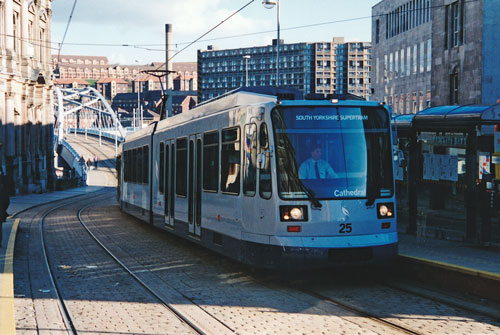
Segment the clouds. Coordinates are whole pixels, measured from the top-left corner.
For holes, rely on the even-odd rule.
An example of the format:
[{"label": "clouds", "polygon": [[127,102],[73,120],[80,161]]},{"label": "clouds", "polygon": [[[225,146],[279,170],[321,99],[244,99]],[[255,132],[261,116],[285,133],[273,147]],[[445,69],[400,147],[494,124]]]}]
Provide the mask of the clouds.
[{"label": "clouds", "polygon": [[[164,60],[165,24],[170,22],[173,26],[173,50],[179,50],[202,35],[249,2],[251,0],[80,0],[77,4],[62,53],[69,53],[91,55],[105,55],[120,63],[125,59],[132,64],[135,58],[145,62]],[[380,0],[360,0],[348,2],[341,0],[288,1],[281,1],[281,37],[287,43],[301,42],[328,41],[334,36],[343,36],[349,41],[353,35],[363,40],[370,40],[370,19],[329,25],[311,26],[316,23],[370,15],[371,6]],[[229,48],[241,48],[260,45],[269,45],[276,36],[276,8],[269,10],[263,7],[260,0],[256,0],[247,7],[232,17],[207,35],[202,40],[177,56],[173,61],[196,61],[196,49],[205,49],[207,45],[212,44],[222,49]],[[53,0],[52,35],[52,42],[61,42],[74,0]],[[111,44],[125,44],[146,46],[159,51],[123,47],[71,46],[70,43]],[[308,26],[307,28],[286,30],[289,27]],[[243,34],[253,34],[246,37],[229,37]]]},{"label": "clouds", "polygon": [[[155,29],[163,33],[164,23],[172,23],[176,33],[182,35],[201,34],[209,29],[234,12],[246,2],[244,1],[200,0],[185,0],[181,1],[165,0],[147,0],[139,1],[117,0],[84,0],[78,2],[72,19],[73,23],[91,26],[98,25],[112,27],[119,27],[125,31],[139,30],[144,31],[151,31]],[[228,33],[237,30],[244,30],[255,29],[264,22],[260,20],[245,16],[239,13],[232,18],[218,29],[219,33]],[[53,24],[66,24],[73,2],[68,0],[54,0],[53,7],[54,11]]]}]

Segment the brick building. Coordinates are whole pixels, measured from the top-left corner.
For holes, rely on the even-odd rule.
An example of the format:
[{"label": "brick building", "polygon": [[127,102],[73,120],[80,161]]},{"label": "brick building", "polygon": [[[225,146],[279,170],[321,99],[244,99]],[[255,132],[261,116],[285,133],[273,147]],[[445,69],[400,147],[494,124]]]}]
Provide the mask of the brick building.
[{"label": "brick building", "polygon": [[[101,56],[65,55],[52,55],[52,63],[53,67],[56,71],[59,79],[79,78],[97,80],[107,78],[120,78],[128,81],[132,81],[139,76],[144,77],[141,71],[158,69],[165,70],[165,65],[159,62],[143,65],[115,65],[109,64],[107,57]],[[179,87],[188,87],[192,84],[193,90],[197,90],[197,66],[195,62],[178,62],[173,64],[173,70],[177,72],[173,75],[174,81],[174,86],[176,81],[179,82]],[[184,81],[181,85],[180,81]]]},{"label": "brick building", "polygon": [[128,82],[123,79],[119,78],[101,78],[96,83],[96,90],[100,93],[107,99],[112,100],[117,94],[122,93],[128,93]]},{"label": "brick building", "polygon": [[74,79],[57,79],[53,80],[54,87],[55,86],[61,88],[82,88],[90,86],[91,84],[87,81],[83,79],[76,78]]}]

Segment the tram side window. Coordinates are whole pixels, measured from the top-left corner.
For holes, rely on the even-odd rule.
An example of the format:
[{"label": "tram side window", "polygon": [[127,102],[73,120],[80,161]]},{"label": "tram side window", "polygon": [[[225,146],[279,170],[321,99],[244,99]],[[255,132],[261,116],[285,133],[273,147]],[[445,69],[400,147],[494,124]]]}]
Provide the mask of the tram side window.
[{"label": "tram side window", "polygon": [[262,123],[260,127],[259,138],[259,153],[265,153],[266,163],[263,169],[260,169],[259,180],[259,193],[262,198],[266,199],[270,199],[272,194],[271,171],[271,162],[269,152],[269,140],[267,128],[266,124]]},{"label": "tram side window", "polygon": [[129,151],[124,151],[123,154],[123,162],[122,160],[123,168],[123,178],[125,182],[128,182],[128,170],[129,154],[128,156]]},{"label": "tram side window", "polygon": [[149,182],[149,146],[147,145],[143,147],[143,166],[142,181],[144,184],[148,184]]},{"label": "tram side window", "polygon": [[244,154],[243,184],[243,191],[244,195],[249,196],[254,196],[256,192],[256,170],[257,148],[257,127],[255,123],[245,125],[245,135],[244,139],[245,143]]},{"label": "tram side window", "polygon": [[226,129],[222,131],[221,163],[221,192],[238,195],[240,190],[240,135],[239,137],[240,130],[238,126],[234,128]]},{"label": "tram side window", "polygon": [[131,150],[127,150],[129,151],[126,151],[126,160],[124,165],[125,167],[125,177],[127,182],[131,182],[131,177],[130,179],[131,172],[131,168],[132,164],[131,160],[132,158],[132,154]]},{"label": "tram side window", "polygon": [[136,182],[138,183],[142,183],[143,161],[143,152],[142,147],[136,149],[137,153],[137,163],[136,178]]},{"label": "tram side window", "polygon": [[206,191],[218,192],[219,159],[219,131],[214,131],[216,132],[205,133],[203,139],[204,147],[203,160],[204,158],[203,167],[203,189]]},{"label": "tram side window", "polygon": [[131,176],[131,181],[132,183],[136,183],[137,181],[137,159],[137,150],[136,148],[132,150],[132,158],[131,163],[132,161]]},{"label": "tram side window", "polygon": [[159,179],[159,193],[162,194],[164,193],[164,179],[165,159],[165,147],[164,142],[161,142],[159,146],[159,170],[158,172],[159,176],[158,181]]},{"label": "tram side window", "polygon": [[187,195],[187,138],[177,139],[176,154],[176,195],[186,197]]},{"label": "tram side window", "polygon": [[164,188],[165,200],[164,204],[165,208],[165,214],[168,215],[168,209],[169,183],[169,174],[170,154],[170,149],[169,144],[165,145],[165,156],[163,178],[164,182],[161,184]]}]

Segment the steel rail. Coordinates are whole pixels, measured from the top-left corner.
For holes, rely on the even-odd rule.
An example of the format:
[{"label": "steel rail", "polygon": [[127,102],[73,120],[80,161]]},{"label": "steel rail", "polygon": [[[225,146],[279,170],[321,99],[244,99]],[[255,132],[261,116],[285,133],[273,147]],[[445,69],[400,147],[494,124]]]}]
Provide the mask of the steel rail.
[{"label": "steel rail", "polygon": [[328,297],[320,293],[307,289],[299,287],[293,287],[297,290],[304,293],[314,297],[345,309],[355,313],[361,316],[403,332],[407,334],[416,335],[425,335],[425,334],[394,323],[374,314],[362,309],[353,306],[345,303],[339,300]]},{"label": "steel rail", "polygon": [[[88,204],[80,209],[78,213],[78,218],[80,223],[92,238],[100,245],[102,249],[106,251],[115,261],[118,264],[127,272],[142,286],[156,298],[166,307],[174,313],[178,317],[195,331],[201,335],[209,335],[190,320],[179,311],[173,306],[162,298],[155,290],[150,287],[143,281],[129,268],[121,261],[118,258],[113,252],[106,247],[88,227],[85,223],[81,216],[82,212],[87,209],[94,205],[92,204]],[[223,325],[229,330],[237,335],[237,332],[224,323],[214,317],[214,319],[221,323]]]}]

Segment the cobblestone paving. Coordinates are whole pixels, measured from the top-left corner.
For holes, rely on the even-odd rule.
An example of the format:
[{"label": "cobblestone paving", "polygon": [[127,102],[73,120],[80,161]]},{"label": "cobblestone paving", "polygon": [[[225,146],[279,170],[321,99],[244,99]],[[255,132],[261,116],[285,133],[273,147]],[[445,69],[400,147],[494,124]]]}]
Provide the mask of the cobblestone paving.
[{"label": "cobblestone paving", "polygon": [[19,335],[44,334],[68,334],[61,315],[57,301],[57,297],[52,288],[41,249],[40,233],[39,226],[39,216],[45,209],[39,208],[22,215],[20,225],[18,229],[15,247],[14,270],[14,286],[15,302],[16,332]]},{"label": "cobblestone paving", "polygon": [[402,326],[427,334],[500,334],[500,323],[481,315],[451,307],[445,304],[390,288],[374,284],[368,285],[359,281],[358,285],[342,285],[338,287],[318,288],[313,289],[333,299],[338,299],[358,308],[371,311],[376,311],[375,315]]},{"label": "cobblestone paving", "polygon": [[[93,228],[109,238],[116,236],[113,249],[134,250],[136,261],[153,271],[166,284],[180,292],[206,311],[242,334],[350,334],[373,333],[386,334],[399,332],[372,320],[354,315],[341,308],[278,284],[261,284],[248,275],[247,269],[232,261],[186,242],[179,241],[173,237],[141,224],[134,224],[134,220],[107,206],[93,213],[93,218],[97,222],[105,216],[111,224],[105,226],[97,224]],[[334,284],[321,289],[320,293],[342,298],[346,302],[379,315],[390,321],[423,334],[500,334],[500,325],[488,318],[423,298],[393,290],[374,286],[367,286],[361,283],[336,290]],[[115,226],[112,222],[120,223]],[[141,240],[134,237],[141,236]]]},{"label": "cobblestone paving", "polygon": [[[59,210],[51,214],[46,220],[46,243],[49,248],[48,255],[55,276],[72,319],[78,332],[89,334],[197,334],[193,330],[147,292],[131,277],[126,273],[95,243],[81,226],[75,215],[79,206],[68,206],[63,210]],[[20,272],[27,270],[21,266],[16,269],[16,286],[23,287],[26,293],[28,286],[32,287],[31,295],[27,295],[20,300],[16,299],[16,326],[21,334],[41,334],[43,329],[47,329],[47,334],[57,334],[58,324],[43,324],[47,320],[58,320],[54,317],[58,312],[57,306],[48,304],[51,300],[45,299],[40,295],[52,293],[43,285],[43,290],[37,294],[36,288],[47,280],[46,274],[42,273],[38,276],[31,274],[30,278],[21,278]],[[30,258],[42,264],[42,260],[34,256],[41,253],[38,234],[32,234],[29,242]],[[32,224],[30,228],[37,230],[37,225]],[[34,273],[31,267],[27,272]],[[29,300],[35,308],[30,306]],[[42,313],[48,316],[43,317]]]},{"label": "cobblestone paving", "polygon": [[[260,275],[251,273],[245,266],[142,223],[120,212],[111,193],[99,199],[98,206],[84,212],[83,217],[94,234],[142,279],[177,309],[212,334],[304,334],[400,334],[403,332],[371,319],[360,316],[341,307],[295,289],[277,279],[269,280]],[[50,247],[49,254],[56,277],[77,329],[84,334],[189,334],[194,332],[142,288],[95,243],[81,226],[75,216],[77,205],[53,213],[47,220],[47,243]],[[500,324],[485,317],[440,303],[361,280],[346,283],[333,279],[330,283],[308,288],[374,314],[422,334],[500,334]],[[24,224],[20,228],[16,250],[16,311],[18,334],[27,334],[58,333],[63,323],[56,322],[58,310],[45,286],[45,273],[30,262],[40,262],[36,224]]]}]

